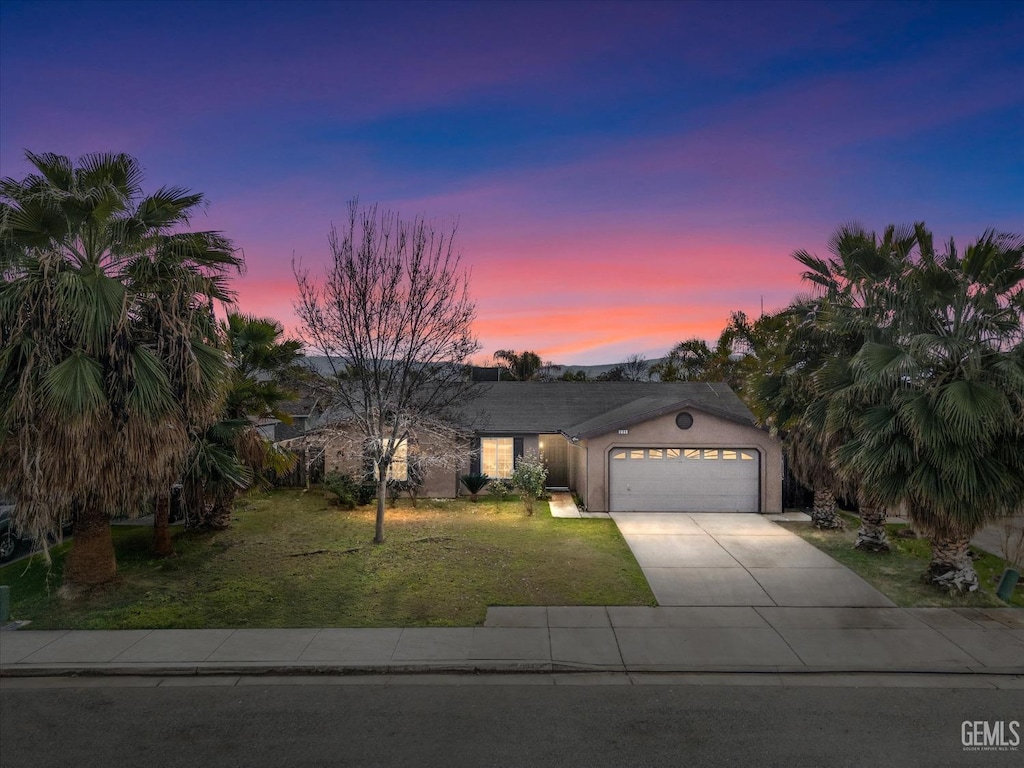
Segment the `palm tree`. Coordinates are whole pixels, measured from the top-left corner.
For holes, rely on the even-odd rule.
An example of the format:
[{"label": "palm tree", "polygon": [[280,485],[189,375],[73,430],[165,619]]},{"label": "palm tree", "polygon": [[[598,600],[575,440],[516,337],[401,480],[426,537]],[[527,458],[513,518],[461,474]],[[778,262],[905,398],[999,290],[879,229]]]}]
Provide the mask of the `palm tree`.
[{"label": "palm tree", "polygon": [[530,351],[517,353],[513,350],[499,350],[494,353],[493,357],[508,379],[515,381],[528,381],[548,378],[553,371],[559,370],[561,366],[548,362],[543,361],[537,353]]},{"label": "palm tree", "polygon": [[732,312],[713,349],[705,341],[695,337],[680,342],[659,362],[650,366],[649,375],[656,375],[660,381],[694,381],[725,382],[737,392],[742,386],[744,377],[748,371],[743,362],[750,350],[752,327],[744,312]]},{"label": "palm tree", "polygon": [[830,340],[816,330],[813,320],[819,305],[811,300],[795,302],[770,320],[762,322],[757,352],[747,359],[756,361],[756,367],[747,379],[743,391],[746,401],[760,422],[781,438],[790,471],[799,482],[813,491],[814,499],[811,517],[816,527],[828,530],[842,530],[845,526],[835,497],[841,481],[829,456],[835,446],[834,438],[826,432],[826,409],[817,386],[815,374],[825,362]]},{"label": "palm tree", "polygon": [[238,492],[264,481],[263,474],[269,471],[280,473],[291,471],[297,459],[293,455],[277,449],[260,435],[253,421],[273,417],[291,424],[291,416],[279,409],[284,402],[295,399],[296,394],[291,388],[302,380],[306,371],[299,363],[303,345],[299,340],[281,338],[285,329],[274,319],[229,313],[220,328],[220,337],[231,367],[218,420],[194,439],[183,485],[183,500],[188,527],[220,529],[229,526],[231,504]]},{"label": "palm tree", "polygon": [[225,283],[227,272],[242,266],[229,241],[218,233],[184,231],[203,196],[166,186],[148,197],[142,194],[140,165],[127,154],[88,154],[74,163],[65,156],[25,153],[37,172],[19,181],[8,177],[0,183],[0,477],[1,489],[17,499],[17,524],[38,540],[58,525],[61,514],[73,513],[74,543],[64,575],[69,586],[108,582],[117,573],[109,522],[113,515],[137,515],[144,504],[165,494],[182,470],[191,431],[204,426],[226,370],[223,354],[211,344],[211,302],[231,298]]},{"label": "palm tree", "polygon": [[[856,223],[841,225],[829,239],[830,258],[820,258],[804,250],[794,252],[793,257],[805,267],[802,277],[815,288],[815,294],[793,305],[802,318],[795,338],[803,347],[795,356],[802,368],[798,385],[804,389],[806,408],[799,420],[799,428],[810,432],[812,453],[808,458],[820,483],[827,477],[829,487],[834,490],[841,485],[843,494],[857,497],[861,523],[855,547],[876,552],[888,551],[889,545],[884,526],[886,511],[872,485],[862,481],[848,466],[842,467],[836,462],[836,451],[854,437],[850,424],[838,425],[830,416],[830,394],[849,382],[851,360],[864,343],[878,338],[892,327],[894,313],[900,302],[899,277],[907,268],[917,236],[914,228],[888,227],[880,239]],[[815,513],[819,514],[816,489]],[[841,520],[836,512],[831,517]]]},{"label": "palm tree", "polygon": [[679,343],[658,363],[651,366],[651,373],[655,375],[662,381],[706,381],[714,354],[706,342],[698,338],[692,338]]},{"label": "palm tree", "polygon": [[[931,582],[956,591],[974,591],[978,583],[969,552],[970,537],[994,517],[1019,511],[1024,492],[1024,286],[1024,237],[987,232],[960,255],[952,239],[942,255],[934,251],[931,233],[920,223],[913,232],[918,253],[879,287],[880,292],[891,291],[886,320],[852,358],[848,380],[830,395],[830,417],[835,429],[849,429],[854,437],[837,449],[836,458],[844,472],[886,505],[905,504],[914,525],[929,535],[933,552],[927,575]],[[847,313],[846,323],[858,323],[857,313]]]},{"label": "palm tree", "polygon": [[273,417],[291,423],[291,417],[279,409],[281,404],[296,398],[294,387],[302,380],[307,369],[301,366],[303,342],[293,339],[281,339],[285,331],[279,322],[271,318],[262,318],[230,312],[220,329],[231,361],[231,381],[224,409],[228,418],[254,417],[261,418]]}]

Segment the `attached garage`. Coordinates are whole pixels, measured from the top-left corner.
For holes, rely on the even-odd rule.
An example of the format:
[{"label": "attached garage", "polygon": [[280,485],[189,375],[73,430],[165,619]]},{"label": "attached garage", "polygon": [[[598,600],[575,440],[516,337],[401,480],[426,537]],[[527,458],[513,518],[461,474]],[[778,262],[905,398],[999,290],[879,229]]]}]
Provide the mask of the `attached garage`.
[{"label": "attached garage", "polygon": [[645,447],[614,447],[608,453],[609,501],[611,511],[692,512],[759,512],[761,495],[760,456],[756,449],[745,448]]}]

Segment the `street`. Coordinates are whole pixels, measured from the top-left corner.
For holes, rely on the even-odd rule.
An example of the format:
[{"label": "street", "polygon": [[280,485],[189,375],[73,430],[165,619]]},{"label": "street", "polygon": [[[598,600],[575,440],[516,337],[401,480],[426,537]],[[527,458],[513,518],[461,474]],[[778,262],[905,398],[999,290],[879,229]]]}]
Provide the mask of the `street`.
[{"label": "street", "polygon": [[1004,742],[1014,737],[1009,721],[1024,721],[1024,688],[997,690],[964,687],[981,678],[949,676],[932,683],[947,687],[896,687],[883,677],[830,684],[825,676],[768,685],[632,684],[551,685],[549,677],[531,676],[496,678],[410,676],[385,683],[369,678],[210,678],[6,679],[0,682],[0,766],[7,768],[59,766],[207,766],[251,768],[290,766],[589,766],[857,766],[1020,766],[1024,747],[968,752],[963,745],[963,721],[1001,723]]}]

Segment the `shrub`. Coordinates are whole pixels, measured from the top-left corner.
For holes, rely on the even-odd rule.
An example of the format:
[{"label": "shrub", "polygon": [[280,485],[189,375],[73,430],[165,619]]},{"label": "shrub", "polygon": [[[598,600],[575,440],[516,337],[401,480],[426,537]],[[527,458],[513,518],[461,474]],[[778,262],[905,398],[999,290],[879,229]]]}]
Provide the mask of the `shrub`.
[{"label": "shrub", "polygon": [[470,493],[471,502],[476,502],[479,494],[487,485],[491,479],[486,473],[474,473],[459,476],[460,481]]},{"label": "shrub", "polygon": [[377,493],[374,485],[345,474],[336,472],[326,475],[323,484],[324,489],[332,493],[337,497],[336,502],[339,506],[350,510],[370,503]]},{"label": "shrub", "polygon": [[584,512],[588,511],[586,505],[581,496],[574,490],[572,493],[573,502],[580,511]]},{"label": "shrub", "polygon": [[490,480],[489,491],[491,495],[499,499],[504,499],[511,495],[514,490],[509,480],[505,479]]},{"label": "shrub", "polygon": [[544,495],[547,476],[547,468],[543,460],[538,454],[531,452],[524,455],[519,461],[513,473],[511,480],[512,486],[519,491],[527,514],[532,516],[533,512],[534,501]]}]

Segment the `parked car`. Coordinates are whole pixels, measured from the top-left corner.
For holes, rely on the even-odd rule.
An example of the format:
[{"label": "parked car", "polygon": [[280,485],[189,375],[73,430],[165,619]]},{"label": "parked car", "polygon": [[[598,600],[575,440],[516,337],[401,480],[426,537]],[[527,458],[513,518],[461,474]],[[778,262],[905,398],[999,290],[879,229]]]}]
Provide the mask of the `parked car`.
[{"label": "parked car", "polygon": [[[13,515],[16,506],[15,502],[6,499],[0,498],[0,563],[5,563],[14,558],[16,554],[24,548],[30,547],[34,544],[32,538],[17,531],[13,525]],[[72,520],[69,516],[62,519],[61,532],[62,537],[67,538],[72,532]],[[48,541],[53,544],[58,540],[56,535],[48,534]]]},{"label": "parked car", "polygon": [[27,540],[20,536],[13,528],[13,515],[16,505],[12,502],[5,499],[0,499],[0,563],[6,562],[13,558],[16,553]]}]

